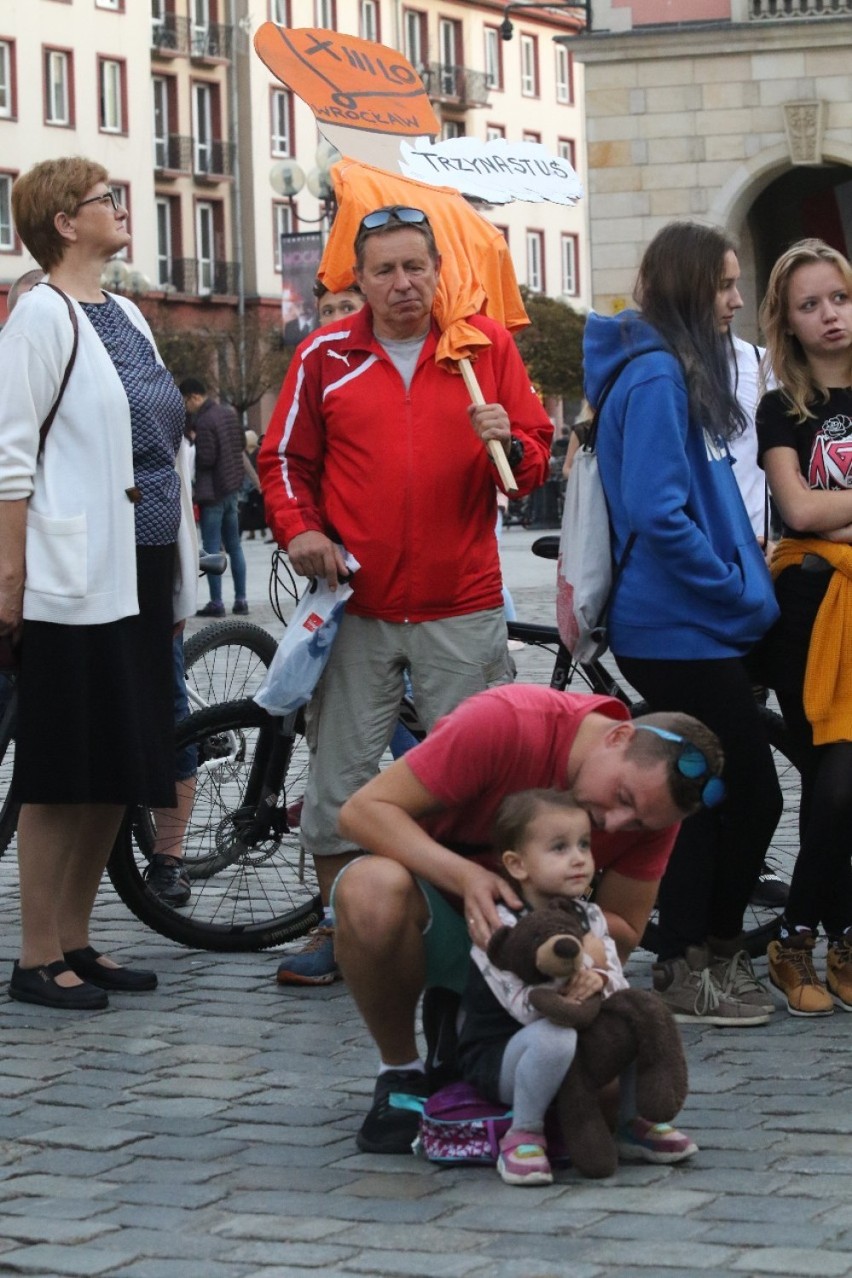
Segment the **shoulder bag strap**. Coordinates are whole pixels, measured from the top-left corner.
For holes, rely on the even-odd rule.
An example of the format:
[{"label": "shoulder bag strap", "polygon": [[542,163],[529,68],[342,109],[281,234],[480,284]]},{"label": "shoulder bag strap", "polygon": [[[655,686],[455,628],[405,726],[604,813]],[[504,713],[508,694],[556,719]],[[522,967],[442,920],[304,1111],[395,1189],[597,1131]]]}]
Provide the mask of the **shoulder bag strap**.
[{"label": "shoulder bag strap", "polygon": [[38,456],[41,456],[45,446],[45,442],[64,394],[71,373],[76,359],[79,336],[78,322],[75,310],[66,294],[56,286],[46,281],[40,282],[52,289],[62,298],[66,305],[73,329],[73,341],[71,354],[59,390],[57,397],[48,415],[40,427]]}]

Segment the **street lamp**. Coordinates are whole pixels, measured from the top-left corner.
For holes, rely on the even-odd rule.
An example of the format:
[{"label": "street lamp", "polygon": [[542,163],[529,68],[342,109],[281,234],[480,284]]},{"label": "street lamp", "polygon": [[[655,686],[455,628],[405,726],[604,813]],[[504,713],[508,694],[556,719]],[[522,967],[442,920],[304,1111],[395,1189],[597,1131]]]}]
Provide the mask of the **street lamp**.
[{"label": "street lamp", "polygon": [[585,30],[590,33],[592,29],[592,0],[580,0],[576,3],[571,0],[552,0],[548,3],[536,3],[529,0],[512,0],[504,6],[504,18],[498,29],[502,40],[507,41],[512,39],[514,28],[509,16],[511,10],[535,10],[539,15],[553,9],[566,9],[581,10],[585,15]]},{"label": "street lamp", "polygon": [[[295,160],[283,160],[276,163],[270,171],[270,182],[275,192],[288,200],[292,216],[296,221],[316,224],[333,218],[336,207],[333,185],[330,174],[330,166],[341,158],[340,152],[323,139],[317,147],[315,161],[317,166],[307,174]],[[321,212],[319,218],[306,218],[296,212],[295,197],[305,188],[321,203]]]}]

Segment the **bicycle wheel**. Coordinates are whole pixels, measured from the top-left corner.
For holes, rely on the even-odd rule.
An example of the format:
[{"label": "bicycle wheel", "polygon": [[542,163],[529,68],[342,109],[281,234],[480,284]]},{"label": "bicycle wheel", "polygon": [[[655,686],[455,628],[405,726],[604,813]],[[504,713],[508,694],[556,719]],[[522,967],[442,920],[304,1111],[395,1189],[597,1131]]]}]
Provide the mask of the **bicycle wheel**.
[{"label": "bicycle wheel", "polygon": [[258,688],[277,648],[277,640],[264,629],[250,622],[226,621],[209,625],[188,638],[184,647],[184,660],[192,707],[196,709],[217,703],[241,700],[252,695]]},{"label": "bicycle wheel", "polygon": [[146,890],[144,872],[151,850],[149,833],[157,827],[150,811],[141,809],[142,819],[125,822],[108,864],[109,877],[122,900],[141,921],[169,939],[191,947],[220,951],[257,951],[300,937],[320,920],[322,909],[311,860],[302,857],[297,835],[308,757],[302,722],[297,722],[287,749],[278,801],[260,813],[262,830],[258,833],[258,809],[269,758],[282,724],[248,699],[209,707],[190,716],[178,727],[175,744],[197,746],[199,766],[193,803],[183,840],[183,864],[191,883],[191,898],[185,906],[172,908]]},{"label": "bicycle wheel", "polygon": [[11,780],[14,761],[16,705],[16,693],[14,676],[8,678],[0,676],[0,681],[6,685],[1,689],[0,706],[0,856],[8,848],[15,834],[19,810],[19,805],[12,802],[10,795]]},{"label": "bicycle wheel", "polygon": [[[799,818],[800,784],[799,769],[795,761],[787,729],[781,716],[766,706],[761,706],[759,710],[771,748],[781,791],[783,804],[781,815],[765,859],[784,885],[789,883],[799,848],[798,822]],[[743,947],[751,957],[759,957],[765,953],[768,943],[776,937],[784,905],[769,906],[750,903],[746,910],[743,926]],[[641,943],[643,948],[656,953],[659,934],[655,911],[647,924]],[[633,713],[640,714],[646,712],[647,707],[640,703]]]}]

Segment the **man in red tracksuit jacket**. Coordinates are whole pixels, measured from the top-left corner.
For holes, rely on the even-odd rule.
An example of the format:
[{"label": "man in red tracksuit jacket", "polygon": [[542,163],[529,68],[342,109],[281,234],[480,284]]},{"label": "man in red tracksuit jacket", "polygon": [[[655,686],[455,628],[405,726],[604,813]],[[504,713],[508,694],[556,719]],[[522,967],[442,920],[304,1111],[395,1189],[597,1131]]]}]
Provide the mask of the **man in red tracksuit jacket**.
[{"label": "man in red tracksuit jacket", "polygon": [[[306,733],[312,756],[301,818],[301,845],[314,859],[325,905],[334,877],[360,850],[337,832],[341,804],[375,773],[395,726],[406,671],[410,676],[419,715],[427,729],[468,695],[510,679],[496,531],[498,477],[484,444],[496,439],[505,450],[521,496],[542,484],[547,474],[552,427],[531,385],[512,337],[499,323],[478,315],[468,321],[490,341],[476,357],[475,369],[486,403],[472,407],[462,377],[434,362],[439,331],[431,312],[441,264],[432,229],[422,211],[394,205],[365,216],[355,241],[356,277],[368,304],[356,314],[317,330],[298,347],[264,439],[259,465],[268,523],[298,574],[335,581],[346,572],[337,541],[361,564],[329,662],[309,708]],[[305,951],[282,961],[277,978],[283,983],[325,984],[337,976],[329,918]]]}]

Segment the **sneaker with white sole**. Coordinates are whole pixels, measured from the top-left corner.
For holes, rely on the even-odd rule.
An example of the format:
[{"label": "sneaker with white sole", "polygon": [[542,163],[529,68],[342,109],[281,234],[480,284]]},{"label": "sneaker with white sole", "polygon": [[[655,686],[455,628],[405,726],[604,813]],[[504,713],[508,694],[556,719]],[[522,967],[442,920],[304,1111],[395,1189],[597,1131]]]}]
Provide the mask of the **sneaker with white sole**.
[{"label": "sneaker with white sole", "polygon": [[733,949],[736,942],[729,944],[709,941],[711,951],[710,968],[717,983],[725,996],[771,1016],[775,1010],[775,1004],[768,987],[756,977],[750,957],[744,949]]},{"label": "sneaker with white sole", "polygon": [[552,1184],[553,1178],[551,1166],[546,1152],[543,1134],[511,1128],[500,1141],[500,1151],[497,1163],[497,1169],[504,1183],[517,1186],[535,1186]]},{"label": "sneaker with white sole", "polygon": [[750,1027],[768,1023],[771,1013],[742,1002],[723,992],[712,970],[709,950],[704,946],[687,946],[684,956],[657,962],[652,968],[653,988],[677,1022],[728,1026]]},{"label": "sneaker with white sole", "polygon": [[616,1133],[616,1143],[620,1160],[628,1162],[645,1162],[655,1164],[674,1164],[689,1158],[698,1152],[698,1146],[688,1135],[665,1123],[653,1124],[639,1116],[620,1126]]},{"label": "sneaker with white sole", "polygon": [[310,932],[307,944],[299,951],[285,955],[280,961],[277,971],[277,980],[279,984],[310,985],[323,985],[330,984],[342,977],[336,962],[334,952],[334,928],[327,924],[321,924]]}]

